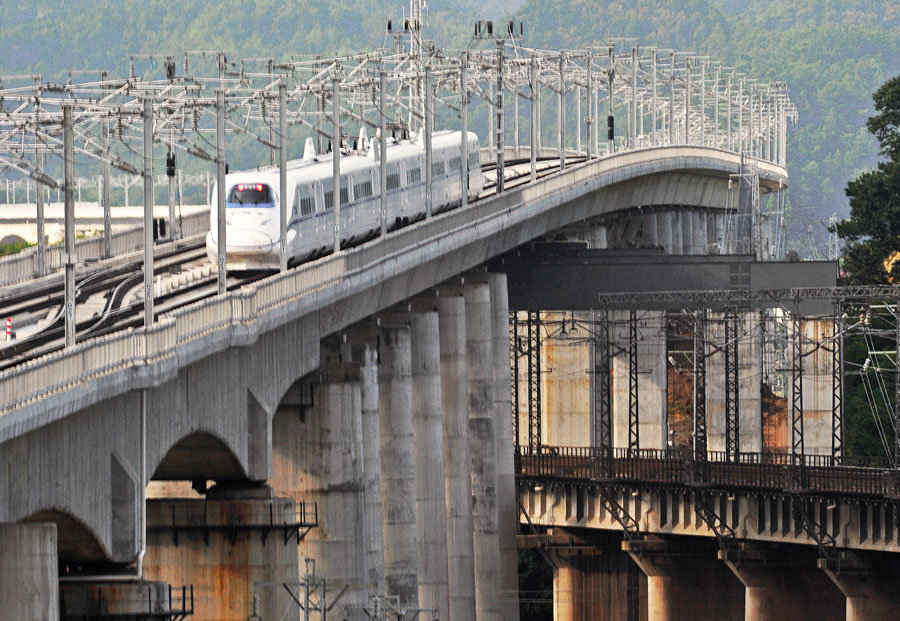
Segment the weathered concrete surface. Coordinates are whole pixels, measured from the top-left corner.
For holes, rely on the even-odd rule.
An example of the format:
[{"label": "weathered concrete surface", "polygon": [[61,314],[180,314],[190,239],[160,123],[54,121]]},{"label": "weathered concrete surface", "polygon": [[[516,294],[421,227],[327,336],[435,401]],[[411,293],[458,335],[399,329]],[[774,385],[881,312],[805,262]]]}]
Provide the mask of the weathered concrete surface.
[{"label": "weathered concrete surface", "polygon": [[379,413],[379,398],[377,350],[373,342],[364,346],[363,357],[360,369],[361,412],[363,440],[363,462],[365,511],[364,522],[364,534],[366,549],[367,582],[373,585],[377,593],[385,593],[385,574],[382,517],[382,498]]},{"label": "weathered concrete surface", "polygon": [[490,286],[485,283],[464,286],[466,321],[466,346],[468,366],[469,442],[471,461],[474,563],[475,573],[476,616],[480,620],[498,620],[502,617],[498,587],[500,580],[499,545],[497,506],[497,484],[494,421],[494,396],[493,343]]},{"label": "weathered concrete surface", "polygon": [[182,588],[172,588],[172,602],[169,597],[169,585],[163,582],[142,580],[107,582],[100,580],[96,583],[64,582],[60,585],[60,606],[64,619],[89,618],[102,618],[107,615],[111,618],[126,619],[135,619],[140,621],[163,620],[172,619],[168,612],[174,608],[180,610],[191,610],[189,588],[183,592],[188,601],[184,602]]},{"label": "weathered concrete surface", "polygon": [[443,445],[445,460],[446,520],[447,534],[450,619],[462,621],[475,618],[475,592],[472,511],[472,490],[470,472],[470,454],[468,440],[468,377],[466,351],[466,325],[465,302],[462,295],[440,296],[435,302],[439,316],[443,426]]},{"label": "weathered concrete surface", "polygon": [[0,601],[2,605],[0,616],[10,619],[58,619],[60,614],[59,603],[58,569],[55,524],[40,524],[6,523],[0,525]]},{"label": "weathered concrete surface", "polygon": [[449,618],[448,568],[442,430],[442,410],[439,325],[437,312],[410,312],[412,404],[415,457],[416,534],[418,558],[418,588],[420,608],[436,612],[439,619]]},{"label": "weathered concrete surface", "polygon": [[379,384],[379,409],[381,440],[382,504],[382,519],[384,538],[385,583],[388,596],[399,596],[401,607],[418,608],[418,569],[416,539],[414,432],[413,427],[410,329],[406,326],[384,327],[381,331],[378,374]]},{"label": "weathered concrete surface", "polygon": [[[638,449],[661,449],[666,447],[668,442],[666,410],[667,398],[666,342],[665,319],[664,313],[659,311],[637,311],[637,323]],[[616,351],[621,352],[613,358],[612,367],[613,371],[612,386],[613,446],[617,448],[629,448],[629,313],[625,311],[610,312],[610,335]]]},{"label": "weathered concrete surface", "polygon": [[[736,329],[737,345],[739,389],[739,445],[742,452],[758,453],[762,451],[763,444],[762,413],[762,377],[758,312],[739,312]],[[706,379],[707,391],[708,447],[709,451],[725,451],[725,415],[724,312],[707,313],[706,335],[708,344],[706,349],[707,355]]]},{"label": "weathered concrete surface", "polygon": [[[290,596],[280,584],[298,582],[298,555],[295,529],[284,530],[277,525],[296,523],[294,500],[258,497],[253,499],[203,500],[150,500],[147,505],[147,551],[144,562],[145,578],[175,585],[194,585],[195,618],[245,621],[251,613],[254,594],[258,596],[260,615],[264,618],[277,618],[292,605]],[[246,493],[271,497],[271,489],[261,487]]]},{"label": "weathered concrete surface", "polygon": [[325,340],[320,353],[320,372],[300,382],[307,384],[300,392],[308,395],[310,404],[280,408],[273,419],[273,476],[270,482],[277,496],[290,498],[299,503],[316,503],[319,525],[310,531],[297,548],[298,566],[303,566],[303,558],[316,559],[316,573],[327,577],[328,583],[338,588],[348,585],[335,609],[351,608],[348,619],[363,618],[362,610],[375,586],[367,587],[363,461],[363,442],[361,422],[360,374],[358,365],[343,356],[337,344]]},{"label": "weathered concrete surface", "polygon": [[497,482],[497,508],[500,572],[499,591],[503,616],[507,621],[519,621],[518,599],[518,569],[517,532],[512,526],[518,523],[518,503],[516,492],[513,452],[514,448],[512,422],[510,348],[509,308],[506,275],[493,273],[487,276],[490,287],[493,343],[494,414],[494,428]]}]

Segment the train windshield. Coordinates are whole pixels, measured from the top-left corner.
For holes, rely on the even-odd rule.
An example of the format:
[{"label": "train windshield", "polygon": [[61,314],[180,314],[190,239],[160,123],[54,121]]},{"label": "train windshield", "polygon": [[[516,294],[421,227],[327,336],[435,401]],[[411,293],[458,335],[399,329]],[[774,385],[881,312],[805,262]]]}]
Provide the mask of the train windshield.
[{"label": "train windshield", "polygon": [[268,185],[264,184],[237,184],[233,186],[226,202],[228,207],[254,206],[257,207],[270,207],[274,206],[274,201],[271,189]]}]

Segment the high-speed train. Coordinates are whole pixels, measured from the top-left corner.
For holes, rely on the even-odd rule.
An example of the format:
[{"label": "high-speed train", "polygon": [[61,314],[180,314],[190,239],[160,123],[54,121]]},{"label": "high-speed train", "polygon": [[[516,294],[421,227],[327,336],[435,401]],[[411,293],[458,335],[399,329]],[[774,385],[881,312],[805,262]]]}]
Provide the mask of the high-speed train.
[{"label": "high-speed train", "polygon": [[[280,256],[280,216],[279,171],[277,166],[226,174],[226,265],[228,270],[278,270]],[[311,139],[307,139],[304,158],[287,162],[287,253],[291,264],[329,253],[334,247],[333,177],[332,154],[316,155]],[[377,235],[381,228],[379,170],[376,152],[378,141],[360,136],[361,151],[340,156],[340,215],[341,245],[346,246]],[[419,219],[425,214],[425,154],[423,134],[415,141],[388,138],[386,152],[386,223],[389,230]],[[451,208],[461,203],[461,131],[441,131],[432,134],[433,214]],[[468,196],[475,199],[484,186],[479,157],[478,136],[470,131],[467,136],[469,160]],[[213,189],[209,233],[206,238],[207,254],[215,264],[218,251],[217,192]]]}]

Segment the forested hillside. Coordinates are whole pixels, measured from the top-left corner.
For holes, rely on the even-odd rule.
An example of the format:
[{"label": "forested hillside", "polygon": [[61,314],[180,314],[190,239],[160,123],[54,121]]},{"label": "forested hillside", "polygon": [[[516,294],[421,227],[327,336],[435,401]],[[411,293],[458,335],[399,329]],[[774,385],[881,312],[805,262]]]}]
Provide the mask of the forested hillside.
[{"label": "forested hillside", "polygon": [[[499,20],[510,14],[525,23],[527,45],[570,48],[605,44],[609,37],[638,37],[642,46],[676,47],[707,54],[763,80],[785,80],[800,111],[800,125],[790,133],[789,155],[793,238],[803,240],[810,223],[821,242],[826,229],[814,220],[847,215],[846,182],[860,171],[875,165],[878,147],[863,125],[872,112],[871,95],[887,78],[900,73],[900,6],[893,0],[791,0],[641,0],[598,2],[590,0],[506,0],[489,4],[468,0],[432,0],[427,7],[428,33],[441,46],[469,45],[472,21],[478,17]],[[63,69],[127,71],[128,54],[178,54],[183,50],[226,50],[230,58],[263,57],[287,58],[292,54],[345,52],[392,44],[383,34],[386,18],[400,19],[409,2],[368,0],[296,1],[193,0],[178,2],[155,0],[7,0],[0,4],[0,74],[34,72],[57,78]]]}]

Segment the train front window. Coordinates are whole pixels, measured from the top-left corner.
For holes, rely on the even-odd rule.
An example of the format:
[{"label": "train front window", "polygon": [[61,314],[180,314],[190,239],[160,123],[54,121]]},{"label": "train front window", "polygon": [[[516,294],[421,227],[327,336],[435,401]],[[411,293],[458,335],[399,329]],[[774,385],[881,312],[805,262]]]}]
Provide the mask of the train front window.
[{"label": "train front window", "polygon": [[229,207],[252,206],[264,207],[273,206],[274,202],[271,190],[269,186],[265,184],[236,184],[232,188],[227,201]]}]

